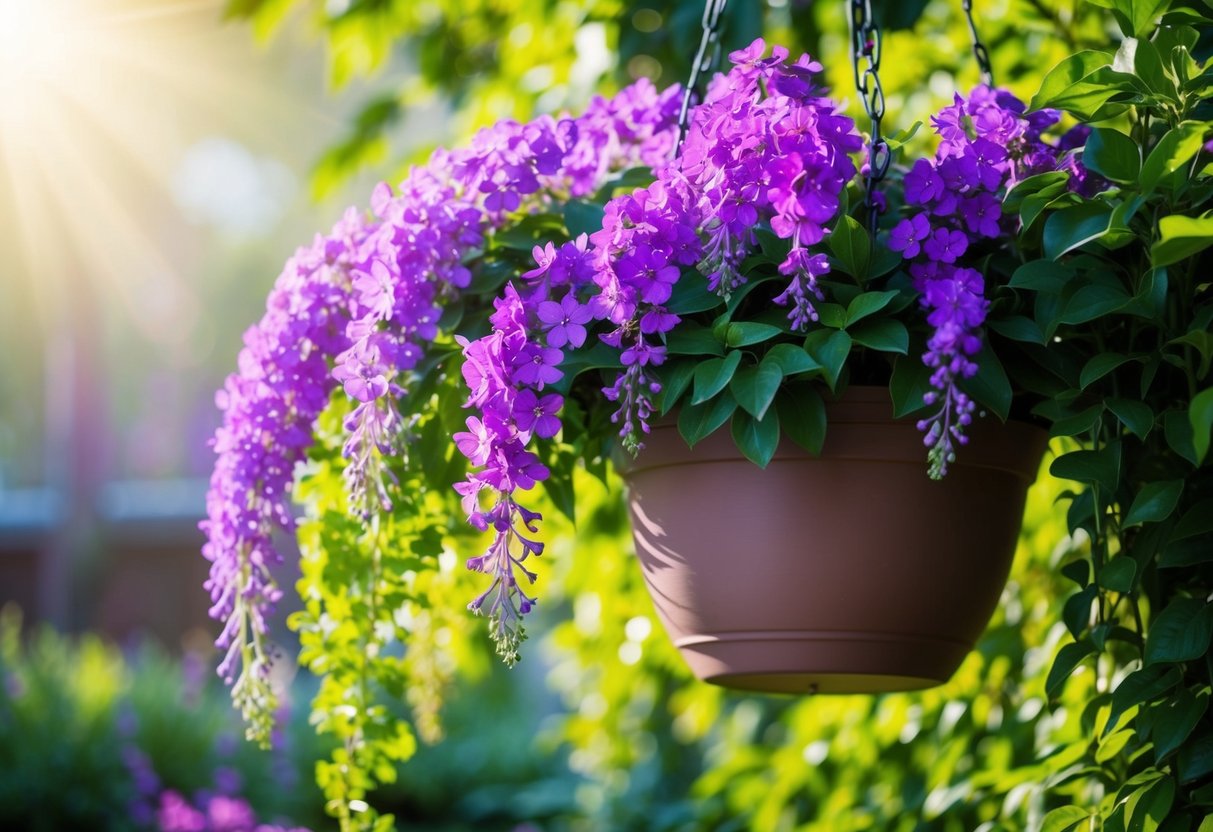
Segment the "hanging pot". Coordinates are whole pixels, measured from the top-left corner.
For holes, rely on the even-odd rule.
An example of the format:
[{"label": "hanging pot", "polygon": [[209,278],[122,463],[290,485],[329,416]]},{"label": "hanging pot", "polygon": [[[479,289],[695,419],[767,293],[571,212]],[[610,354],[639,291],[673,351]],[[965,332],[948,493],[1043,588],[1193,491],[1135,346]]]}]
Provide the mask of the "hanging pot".
[{"label": "hanging pot", "polygon": [[1029,485],[1033,482],[1047,441],[1044,430],[1025,424],[978,420],[943,481],[928,479],[922,437],[912,421],[892,419],[888,388],[853,387],[827,409],[829,425],[822,454],[817,458],[785,439],[765,470],[742,457],[726,431],[719,431],[689,450],[674,424],[655,425],[638,459],[625,471],[636,549],[660,619],[698,678],[727,687],[754,691],[846,693],[923,689],[948,680],[986,627],[1009,573]]}]

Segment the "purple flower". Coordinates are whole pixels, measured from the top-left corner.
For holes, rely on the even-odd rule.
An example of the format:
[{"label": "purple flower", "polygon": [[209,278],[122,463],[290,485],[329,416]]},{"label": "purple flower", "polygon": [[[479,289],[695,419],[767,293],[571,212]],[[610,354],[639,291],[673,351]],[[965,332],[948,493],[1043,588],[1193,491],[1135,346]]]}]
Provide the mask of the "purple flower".
[{"label": "purple flower", "polygon": [[533,434],[542,438],[550,438],[560,432],[561,422],[556,415],[563,404],[563,397],[557,394],[552,394],[539,398],[531,389],[524,389],[519,391],[513,405],[513,413],[514,421],[519,430],[527,434]]},{"label": "purple flower", "polygon": [[588,307],[578,303],[574,295],[570,293],[564,296],[560,302],[544,301],[539,304],[536,312],[538,319],[548,327],[547,342],[551,347],[561,348],[567,345],[578,348],[584,344],[586,337],[585,324],[592,320],[593,315]]},{"label": "purple flower", "polygon": [[925,159],[918,159],[904,178],[904,189],[906,201],[911,204],[923,205],[940,196],[944,187],[943,182],[937,174],[931,162]]},{"label": "purple flower", "polygon": [[974,233],[985,237],[994,238],[1000,234],[1001,204],[997,198],[987,193],[980,193],[972,197],[964,199],[959,202],[959,213],[969,230]]},{"label": "purple flower", "polygon": [[968,238],[963,232],[944,228],[938,228],[922,243],[927,256],[934,260],[944,263],[954,263],[959,256],[963,255],[968,245]]},{"label": "purple flower", "polygon": [[891,250],[901,252],[906,259],[918,256],[923,241],[929,239],[931,235],[931,226],[926,214],[917,214],[910,218],[901,220],[890,232],[888,245]]}]

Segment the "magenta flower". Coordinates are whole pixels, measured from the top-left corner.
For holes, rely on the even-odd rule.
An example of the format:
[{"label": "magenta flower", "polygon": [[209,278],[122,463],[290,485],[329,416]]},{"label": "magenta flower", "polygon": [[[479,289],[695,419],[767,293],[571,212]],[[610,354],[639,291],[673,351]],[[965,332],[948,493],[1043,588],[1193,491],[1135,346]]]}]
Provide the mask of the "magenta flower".
[{"label": "magenta flower", "polygon": [[527,434],[533,434],[542,438],[554,437],[561,429],[561,422],[556,415],[563,404],[563,397],[557,394],[550,394],[539,398],[531,389],[524,389],[519,391],[513,405],[512,412],[515,424],[520,431]]}]

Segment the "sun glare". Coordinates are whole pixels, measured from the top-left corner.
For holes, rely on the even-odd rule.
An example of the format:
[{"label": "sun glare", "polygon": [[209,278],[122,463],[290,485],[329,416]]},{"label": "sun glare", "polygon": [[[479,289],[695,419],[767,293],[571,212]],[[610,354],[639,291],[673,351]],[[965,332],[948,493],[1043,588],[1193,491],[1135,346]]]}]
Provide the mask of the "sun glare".
[{"label": "sun glare", "polygon": [[197,295],[183,268],[189,256],[180,243],[187,222],[176,203],[172,180],[191,144],[209,133],[239,127],[252,142],[272,133],[288,105],[296,124],[300,108],[264,79],[253,79],[228,57],[242,44],[220,25],[223,0],[0,0],[0,273],[0,296],[14,278],[34,295],[43,327],[61,326],[60,309],[65,292],[112,298],[128,311],[128,320],[150,341],[167,346],[187,332],[198,311]]}]

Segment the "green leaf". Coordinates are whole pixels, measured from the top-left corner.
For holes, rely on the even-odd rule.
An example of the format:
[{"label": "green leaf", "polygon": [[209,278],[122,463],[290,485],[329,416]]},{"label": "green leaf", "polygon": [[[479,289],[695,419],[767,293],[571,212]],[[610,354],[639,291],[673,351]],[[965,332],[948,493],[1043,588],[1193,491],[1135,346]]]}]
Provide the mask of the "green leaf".
[{"label": "green leaf", "polygon": [[724,356],[724,346],[711,330],[689,321],[685,321],[666,334],[666,342],[667,350],[670,355],[691,355],[698,356],[705,355]]},{"label": "green leaf", "polygon": [[1132,302],[1132,297],[1121,288],[1107,283],[1094,283],[1080,288],[1066,301],[1058,320],[1066,324],[1082,324],[1116,311],[1120,310]]},{"label": "green leaf", "polygon": [[1004,213],[1013,213],[1019,210],[1026,197],[1034,195],[1056,196],[1066,191],[1067,184],[1071,174],[1067,171],[1049,171],[1044,173],[1035,174],[1020,181],[1008,192],[1003,201],[1003,207]]},{"label": "green leaf", "polygon": [[1142,195],[1149,195],[1161,182],[1190,161],[1203,146],[1205,127],[1203,123],[1195,122],[1183,122],[1164,135],[1148,156],[1142,168],[1139,186]]},{"label": "green leaf", "polygon": [[1091,606],[1098,592],[1098,588],[1093,584],[1085,586],[1081,591],[1066,599],[1062,612],[1062,619],[1070,633],[1077,639],[1089,627],[1091,616]]},{"label": "green leaf", "polygon": [[739,368],[733,376],[730,385],[730,389],[739,406],[758,420],[762,420],[775,397],[783,377],[782,372],[777,363],[764,360],[760,364]]},{"label": "green leaf", "polygon": [[1098,450],[1080,450],[1070,452],[1056,458],[1049,467],[1050,474],[1055,477],[1073,480],[1088,484],[1098,484],[1106,494],[1114,494],[1119,480],[1121,457],[1121,448],[1118,441]]},{"label": "green leaf", "polygon": [[1048,674],[1045,687],[1046,693],[1050,700],[1057,698],[1073,672],[1085,658],[1095,652],[1093,646],[1087,641],[1066,644],[1060,649]]},{"label": "green leaf", "polygon": [[1213,364],[1213,333],[1204,329],[1194,329],[1184,335],[1169,341],[1167,345],[1185,345],[1193,347],[1200,354],[1200,362],[1196,372],[1196,378],[1205,378]]},{"label": "green leaf", "polygon": [[1124,593],[1132,590],[1137,568],[1137,563],[1133,558],[1123,555],[1119,555],[1107,562],[1099,571],[1097,577],[1097,583],[1104,588],[1112,591]]},{"label": "green leaf", "polygon": [[812,333],[806,338],[805,347],[810,353],[823,367],[826,379],[831,389],[836,385],[839,375],[852,347],[852,338],[843,330],[819,330]]},{"label": "green leaf", "polygon": [[909,347],[909,334],[905,325],[896,319],[881,319],[867,322],[849,332],[854,342],[862,346],[881,351],[907,355]]},{"label": "green leaf", "polygon": [[1153,427],[1154,415],[1150,407],[1139,401],[1119,398],[1112,398],[1105,401],[1106,407],[1111,410],[1128,430],[1143,440]]},{"label": "green leaf", "polygon": [[1048,259],[1040,259],[1025,263],[1016,269],[1008,283],[1010,287],[1042,292],[1060,293],[1068,282],[1077,273],[1071,266]]},{"label": "green leaf", "polygon": [[778,414],[772,413],[762,420],[753,417],[747,412],[738,410],[734,413],[732,423],[732,436],[738,448],[746,458],[764,469],[770,461],[778,446],[780,434]]},{"label": "green leaf", "polygon": [[1081,824],[1089,822],[1091,816],[1088,811],[1077,806],[1070,805],[1057,808],[1052,810],[1045,815],[1040,827],[1040,832],[1076,832]]},{"label": "green leaf", "polygon": [[1182,679],[1182,672],[1176,667],[1147,667],[1135,671],[1124,678],[1112,694],[1110,710],[1105,726],[1105,733],[1115,729],[1121,716],[1133,707],[1142,705],[1155,699],[1175,687]]},{"label": "green leaf", "polygon": [[1202,464],[1209,451],[1211,436],[1213,432],[1213,386],[1197,394],[1192,400],[1189,406],[1188,415],[1189,423],[1192,429],[1192,443],[1195,454],[1196,465]]},{"label": "green leaf", "polygon": [[839,219],[828,239],[828,245],[834,257],[847,273],[862,281],[867,278],[871,259],[871,241],[867,231],[858,221],[844,213]]},{"label": "green leaf", "polygon": [[1127,356],[1116,353],[1101,353],[1092,357],[1083,368],[1080,374],[1080,387],[1084,389],[1125,363],[1138,359],[1132,356]]},{"label": "green leaf", "polygon": [[1168,446],[1181,457],[1194,465],[1199,464],[1195,449],[1194,433],[1188,414],[1178,410],[1167,411],[1163,416],[1164,433]]},{"label": "green leaf", "polygon": [[776,399],[776,408],[782,431],[795,443],[815,455],[819,455],[826,435],[827,427],[826,409],[821,396],[813,386],[808,384],[784,385]]},{"label": "green leaf", "polygon": [[973,360],[978,364],[978,371],[974,376],[961,382],[963,389],[979,404],[987,408],[1005,422],[1009,415],[1012,399],[1012,388],[1006,372],[994,351],[986,344],[978,355]]},{"label": "green leaf", "polygon": [[658,377],[662,385],[661,415],[667,414],[677,403],[691,383],[697,362],[685,359],[668,361],[658,369]]},{"label": "green leaf", "polygon": [[1156,764],[1173,753],[1185,742],[1208,709],[1209,693],[1207,688],[1196,695],[1189,688],[1181,686],[1169,697],[1154,707],[1154,720],[1152,734]]},{"label": "green leaf", "polygon": [[1151,665],[1163,662],[1174,663],[1193,660],[1203,657],[1208,649],[1213,631],[1213,606],[1194,598],[1179,598],[1174,600],[1152,621],[1148,631],[1145,652],[1145,665]]},{"label": "green leaf", "polygon": [[693,446],[722,426],[735,411],[737,403],[727,390],[705,404],[684,406],[679,412],[678,421],[678,429],[688,445]]},{"label": "green leaf", "polygon": [[1213,532],[1213,498],[1207,498],[1198,502],[1186,511],[1171,533],[1171,541],[1176,541]]},{"label": "green leaf", "polygon": [[[1213,772],[1213,733],[1207,729],[1199,732],[1180,748],[1175,762],[1178,779],[1185,784],[1195,781]],[[1197,832],[1213,832],[1213,814],[1208,814]],[[1213,800],[1209,800],[1206,805],[1213,804]],[[1197,802],[1195,792],[1193,802]]]},{"label": "green leaf", "polygon": [[821,369],[821,365],[802,347],[792,344],[782,343],[772,346],[763,359],[764,363],[768,361],[774,362],[785,377]]},{"label": "green leaf", "polygon": [[1100,68],[1110,65],[1112,58],[1110,52],[1093,51],[1081,51],[1066,58],[1046,74],[1038,91],[1033,97],[1028,109],[1033,111],[1049,107],[1064,107],[1068,97],[1077,93],[1088,92],[1093,85],[1080,83],[1086,78]]},{"label": "green leaf", "polygon": [[1152,33],[1159,17],[1164,13],[1170,5],[1170,0],[1109,0],[1097,4],[1114,10],[1123,16],[1123,23],[1127,24],[1127,28],[1121,27],[1126,38],[1143,38]]},{"label": "green leaf", "polygon": [[846,315],[847,327],[885,308],[900,292],[896,291],[883,291],[881,292],[866,292],[856,296],[848,305]]},{"label": "green leaf", "polygon": [[604,214],[604,207],[599,204],[581,200],[570,200],[565,204],[564,215],[565,225],[569,233],[570,238],[575,238],[583,233],[592,234],[602,229]]},{"label": "green leaf", "polygon": [[743,347],[763,342],[779,335],[782,331],[779,327],[768,324],[752,322],[736,322],[728,324],[725,333],[725,342],[730,347]]},{"label": "green leaf", "polygon": [[1067,436],[1079,436],[1092,429],[1102,415],[1104,409],[1102,404],[1095,404],[1076,414],[1058,418],[1050,425],[1049,434],[1051,438]]},{"label": "green leaf", "polygon": [[[668,310],[678,315],[687,315],[713,309],[725,304],[721,297],[708,289],[706,280],[695,270],[689,269],[684,271],[678,282],[674,285],[670,301],[666,304]],[[684,322],[671,332],[676,332],[688,324]]]},{"label": "green leaf", "polygon": [[917,357],[906,356],[896,359],[890,383],[890,391],[894,408],[894,417],[899,418],[915,413],[926,407],[923,397],[931,391],[930,382],[931,370]]},{"label": "green leaf", "polygon": [[741,351],[731,351],[723,358],[710,359],[702,362],[694,369],[694,390],[692,404],[699,404],[715,396],[725,388],[729,383],[740,362],[742,355]]},{"label": "green leaf", "polygon": [[1183,480],[1168,480],[1148,483],[1138,492],[1124,520],[1124,526],[1128,527],[1147,522],[1159,522],[1170,516],[1177,506],[1184,487]]},{"label": "green leaf", "polygon": [[1184,260],[1213,244],[1213,215],[1207,214],[1198,217],[1175,215],[1162,217],[1159,222],[1159,238],[1151,247],[1151,262],[1156,267],[1168,265]]},{"label": "green leaf", "polygon": [[1087,168],[1114,182],[1131,183],[1135,181],[1141,171],[1141,155],[1137,143],[1121,132],[1112,128],[1094,128],[1088,138],[1083,155],[1083,162]]},{"label": "green leaf", "polygon": [[1065,254],[1103,236],[1109,229],[1113,209],[1106,203],[1096,200],[1091,200],[1059,211],[1049,216],[1045,223],[1043,237],[1043,249],[1047,258],[1056,260]]}]

